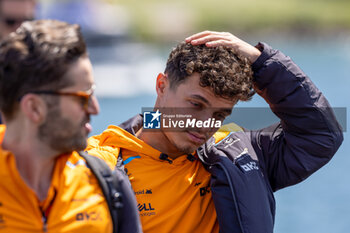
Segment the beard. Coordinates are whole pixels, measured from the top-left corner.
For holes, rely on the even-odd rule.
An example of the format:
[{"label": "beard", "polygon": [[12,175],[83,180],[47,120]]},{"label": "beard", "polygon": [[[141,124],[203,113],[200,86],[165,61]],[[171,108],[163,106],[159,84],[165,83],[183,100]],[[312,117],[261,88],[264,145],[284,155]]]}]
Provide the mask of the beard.
[{"label": "beard", "polygon": [[192,154],[197,148],[198,147],[192,146],[186,146],[178,145],[174,145],[178,151],[179,152],[181,152],[183,154]]},{"label": "beard", "polygon": [[[187,134],[188,130],[186,129],[187,130],[183,130],[176,132],[177,136],[175,140],[170,140],[171,143],[173,147],[175,147],[177,151],[178,152],[182,154],[191,154],[198,149],[201,145],[202,144],[196,144],[185,139],[188,136],[184,135]],[[203,133],[203,137],[204,135],[206,139],[205,138],[204,144],[213,134],[213,133],[208,135],[208,134]],[[194,131],[198,132],[198,130],[192,130],[192,132]]]},{"label": "beard", "polygon": [[89,122],[89,117],[84,118],[80,124],[78,124],[66,118],[63,118],[61,112],[58,107],[53,107],[49,111],[43,124],[39,126],[38,135],[40,140],[48,145],[53,149],[63,154],[66,153],[70,153],[73,151],[77,151],[84,150],[87,145],[87,133],[84,132],[83,128],[86,122]]}]

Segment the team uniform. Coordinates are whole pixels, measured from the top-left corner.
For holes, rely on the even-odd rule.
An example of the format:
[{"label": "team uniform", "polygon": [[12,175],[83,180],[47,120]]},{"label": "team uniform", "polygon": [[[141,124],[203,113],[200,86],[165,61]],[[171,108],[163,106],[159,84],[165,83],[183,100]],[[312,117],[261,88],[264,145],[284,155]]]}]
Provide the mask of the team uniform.
[{"label": "team uniform", "polygon": [[[22,179],[16,167],[15,156],[10,152],[0,148],[0,232],[62,232],[112,232],[112,222],[107,204],[97,181],[95,177],[87,166],[84,159],[76,152],[64,155],[58,157],[56,161],[49,190],[45,200],[39,201],[35,193]],[[5,125],[0,125],[0,141],[2,142],[5,130]]]},{"label": "team uniform", "polygon": [[[211,176],[209,172],[204,168],[199,160],[194,155],[193,159],[185,155],[179,157],[174,160],[169,160],[160,159],[161,152],[153,148],[135,136],[121,128],[115,126],[111,126],[100,135],[89,138],[88,153],[102,158],[112,166],[117,166],[117,159],[115,155],[121,154],[124,161],[123,163],[125,167],[137,199],[143,230],[145,232],[172,232],[176,233],[191,232],[201,232],[205,233],[214,232],[219,232],[219,227],[214,204],[212,200],[209,183]],[[224,131],[214,134],[218,142],[229,133]],[[239,126],[231,125],[230,128],[239,130]]]}]

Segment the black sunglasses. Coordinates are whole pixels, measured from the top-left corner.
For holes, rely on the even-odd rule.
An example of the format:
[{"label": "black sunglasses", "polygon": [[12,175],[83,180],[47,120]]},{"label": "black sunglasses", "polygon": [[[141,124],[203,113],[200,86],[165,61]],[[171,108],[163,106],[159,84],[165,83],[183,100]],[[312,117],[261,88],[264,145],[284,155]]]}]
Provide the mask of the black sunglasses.
[{"label": "black sunglasses", "polygon": [[25,21],[30,21],[34,19],[35,18],[16,18],[6,17],[1,20],[8,26],[12,27],[19,24],[23,23]]}]

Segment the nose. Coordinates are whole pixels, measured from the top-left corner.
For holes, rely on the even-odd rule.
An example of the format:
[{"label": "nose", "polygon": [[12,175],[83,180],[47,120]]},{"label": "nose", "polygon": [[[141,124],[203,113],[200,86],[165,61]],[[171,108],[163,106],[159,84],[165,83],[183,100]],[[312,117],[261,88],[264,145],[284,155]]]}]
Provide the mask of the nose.
[{"label": "nose", "polygon": [[87,112],[92,115],[96,115],[98,114],[100,110],[99,108],[99,104],[96,96],[92,95],[88,105]]}]

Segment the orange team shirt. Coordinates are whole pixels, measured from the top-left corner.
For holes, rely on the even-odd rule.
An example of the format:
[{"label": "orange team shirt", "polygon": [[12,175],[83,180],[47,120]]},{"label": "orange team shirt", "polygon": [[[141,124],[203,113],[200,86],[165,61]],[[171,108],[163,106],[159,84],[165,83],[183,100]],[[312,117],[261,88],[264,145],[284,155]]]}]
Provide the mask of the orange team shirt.
[{"label": "orange team shirt", "polygon": [[[21,177],[17,169],[14,155],[11,152],[3,150],[0,146],[0,232],[12,233],[23,232],[112,232],[112,223],[107,204],[97,181],[91,171],[86,166],[85,161],[78,153],[74,152],[71,154],[63,155],[58,158],[54,169],[50,188],[46,199],[40,202],[32,189],[28,187]],[[0,139],[2,139],[5,129],[4,125],[0,125]]]},{"label": "orange team shirt", "polygon": [[[187,159],[187,155],[181,156],[170,162],[158,159],[161,152],[153,148],[141,140],[120,128],[115,126],[111,126],[100,135],[92,137],[88,140],[89,144],[87,149],[88,153],[102,158],[108,162],[111,166],[115,166],[120,147],[121,149],[124,162],[130,180],[137,199],[142,226],[145,233],[155,232],[188,233],[198,232],[203,233],[215,233],[219,232],[219,227],[214,204],[211,193],[209,184],[211,175],[205,169],[199,160],[191,161]],[[216,134],[217,141],[225,137],[228,133]]]}]

